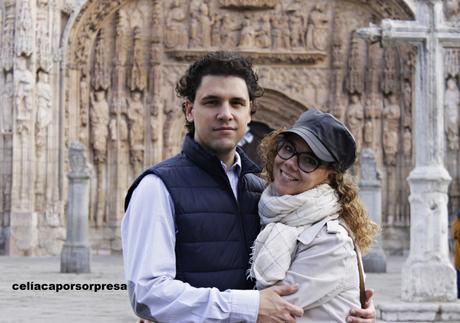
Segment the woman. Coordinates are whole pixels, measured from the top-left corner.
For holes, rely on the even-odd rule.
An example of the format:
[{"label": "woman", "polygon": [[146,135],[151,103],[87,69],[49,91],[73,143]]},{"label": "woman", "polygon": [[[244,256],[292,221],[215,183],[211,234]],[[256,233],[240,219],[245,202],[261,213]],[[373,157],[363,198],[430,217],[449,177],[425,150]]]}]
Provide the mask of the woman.
[{"label": "woman", "polygon": [[265,176],[269,183],[262,195],[259,205],[259,214],[264,228],[254,242],[252,264],[249,275],[257,280],[257,288],[261,289],[276,284],[299,284],[299,292],[285,297],[289,302],[304,307],[304,316],[298,321],[319,322],[344,322],[351,307],[360,307],[360,278],[358,267],[359,251],[355,250],[355,245],[364,252],[369,246],[378,230],[377,225],[370,221],[357,195],[357,189],[345,176],[346,170],[352,166],[356,157],[356,143],[349,130],[339,121],[331,115],[315,110],[310,110],[302,114],[292,128],[285,131],[277,131],[264,139],[261,146],[262,157],[266,163]]}]

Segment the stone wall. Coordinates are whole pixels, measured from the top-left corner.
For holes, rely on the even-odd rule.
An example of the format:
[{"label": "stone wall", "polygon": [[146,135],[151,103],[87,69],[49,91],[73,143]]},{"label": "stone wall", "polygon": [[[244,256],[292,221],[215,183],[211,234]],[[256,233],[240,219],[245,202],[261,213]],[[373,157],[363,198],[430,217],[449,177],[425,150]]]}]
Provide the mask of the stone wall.
[{"label": "stone wall", "polygon": [[[332,113],[349,125],[358,142],[359,149],[372,148],[376,153],[378,167],[382,170],[384,247],[396,253],[408,248],[409,216],[407,176],[412,167],[412,129],[414,50],[406,46],[384,49],[359,39],[353,31],[383,18],[412,19],[412,12],[403,1],[277,0],[186,0],[87,1],[5,0],[1,6],[0,90],[2,99],[0,154],[0,251],[7,254],[55,254],[60,251],[65,235],[68,160],[66,154],[70,141],[79,140],[87,147],[93,170],[89,215],[90,233],[93,251],[99,253],[121,252],[119,228],[123,212],[123,199],[129,184],[142,169],[178,152],[185,129],[179,101],[175,94],[174,85],[189,63],[207,51],[222,49],[238,51],[254,61],[266,94],[260,101],[254,120],[273,129],[291,124],[303,110],[313,106]],[[446,94],[446,111],[458,111],[458,68],[452,68]],[[448,127],[450,142],[456,142],[449,151],[449,170],[457,170],[458,142],[458,126]],[[451,173],[454,179],[452,186],[452,210],[459,207],[458,173]],[[453,8],[446,6],[446,15],[453,20],[457,19],[458,6]],[[452,50],[445,55],[458,66],[458,53]],[[352,172],[359,175],[359,164]]]}]

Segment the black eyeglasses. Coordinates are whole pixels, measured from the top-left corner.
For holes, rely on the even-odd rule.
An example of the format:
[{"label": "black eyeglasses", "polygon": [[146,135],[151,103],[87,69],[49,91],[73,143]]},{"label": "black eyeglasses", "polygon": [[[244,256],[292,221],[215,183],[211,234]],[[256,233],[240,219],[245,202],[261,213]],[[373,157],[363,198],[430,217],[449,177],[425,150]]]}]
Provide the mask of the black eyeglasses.
[{"label": "black eyeglasses", "polygon": [[297,155],[297,160],[298,166],[303,172],[310,173],[316,170],[322,163],[316,156],[311,153],[307,152],[297,152],[295,147],[293,143],[287,140],[283,139],[279,141],[277,149],[277,153],[280,158],[284,160],[288,160]]}]

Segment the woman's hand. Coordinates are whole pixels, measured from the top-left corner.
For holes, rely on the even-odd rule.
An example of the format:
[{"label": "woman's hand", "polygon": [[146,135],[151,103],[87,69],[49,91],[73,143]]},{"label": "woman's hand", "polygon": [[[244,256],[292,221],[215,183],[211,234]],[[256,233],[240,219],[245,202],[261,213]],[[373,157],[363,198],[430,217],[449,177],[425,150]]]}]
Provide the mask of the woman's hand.
[{"label": "woman's hand", "polygon": [[372,298],[373,294],[373,290],[368,289],[367,288],[365,292],[366,298],[364,306],[364,309],[355,308],[350,311],[350,315],[347,318],[347,322],[360,323],[374,323],[376,320],[376,313],[374,304]]}]

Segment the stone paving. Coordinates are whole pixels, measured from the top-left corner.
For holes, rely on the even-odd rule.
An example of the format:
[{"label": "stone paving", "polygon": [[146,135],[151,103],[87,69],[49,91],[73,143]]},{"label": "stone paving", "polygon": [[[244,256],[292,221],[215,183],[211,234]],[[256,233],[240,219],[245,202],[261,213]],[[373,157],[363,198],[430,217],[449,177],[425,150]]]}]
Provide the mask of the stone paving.
[{"label": "stone paving", "polygon": [[29,282],[42,283],[120,283],[124,283],[122,261],[121,256],[92,256],[91,268],[92,272],[88,274],[60,274],[60,257],[10,257],[0,256],[0,322],[42,322],[52,323],[57,322],[84,323],[135,322],[136,320],[128,301],[127,291],[75,291],[32,291],[12,290],[12,284]]},{"label": "stone paving", "polygon": [[[91,266],[92,272],[88,274],[60,274],[60,257],[12,257],[0,256],[0,322],[44,322],[51,323],[58,322],[83,323],[94,322],[98,323],[115,322],[137,322],[131,310],[126,291],[100,291],[96,292],[83,290],[77,291],[32,291],[12,290],[12,284],[19,283],[33,282],[38,283],[78,283],[82,284],[99,283],[124,283],[122,261],[121,256],[93,256]],[[366,286],[375,290],[374,300],[377,305],[398,300],[400,292],[400,271],[404,258],[400,257],[389,257],[388,262],[388,272],[384,274],[367,274]]]}]

